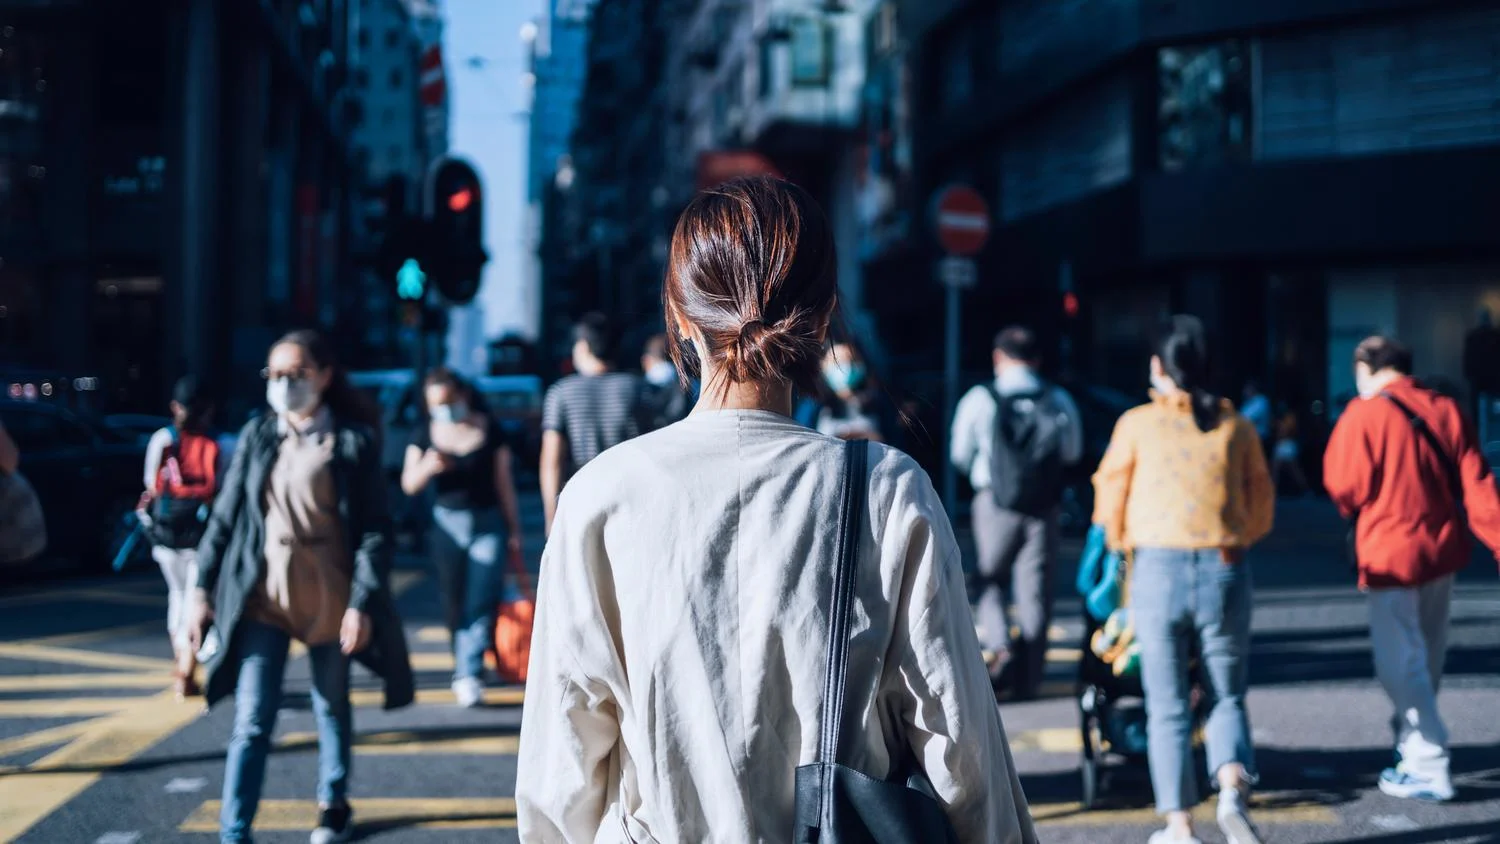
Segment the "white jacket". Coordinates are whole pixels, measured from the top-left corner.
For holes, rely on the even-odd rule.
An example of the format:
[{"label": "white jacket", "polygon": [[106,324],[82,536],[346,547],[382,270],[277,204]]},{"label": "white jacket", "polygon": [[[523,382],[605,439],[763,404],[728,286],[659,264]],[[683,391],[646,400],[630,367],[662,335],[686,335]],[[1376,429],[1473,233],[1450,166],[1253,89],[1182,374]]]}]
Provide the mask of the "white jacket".
[{"label": "white jacket", "polygon": [[[701,413],[600,455],[568,483],[544,555],[522,733],[516,796],[521,839],[526,842],[782,842],[792,837],[794,769],[816,757],[843,457],[842,444],[766,411]],[[907,740],[947,808],[962,841],[1006,843],[1036,841],[980,652],[953,533],[928,477],[908,456],[878,444],[871,456],[870,494],[863,526],[846,707],[845,763],[877,778],[887,774],[893,742]]]}]

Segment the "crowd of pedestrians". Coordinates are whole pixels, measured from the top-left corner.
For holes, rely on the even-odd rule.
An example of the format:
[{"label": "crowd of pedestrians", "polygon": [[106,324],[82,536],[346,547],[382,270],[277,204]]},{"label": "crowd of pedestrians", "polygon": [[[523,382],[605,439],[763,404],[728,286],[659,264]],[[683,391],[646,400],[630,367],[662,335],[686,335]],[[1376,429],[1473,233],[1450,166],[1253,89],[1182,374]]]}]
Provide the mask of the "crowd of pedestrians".
[{"label": "crowd of pedestrians", "polygon": [[[803,190],[776,179],[752,177],[703,192],[682,215],[672,240],[664,299],[666,332],[646,342],[637,372],[624,368],[620,331],[605,314],[586,314],[573,329],[572,371],[545,394],[539,476],[546,534],[527,681],[542,690],[524,708],[516,802],[523,841],[694,840],[930,840],[880,837],[912,823],[957,841],[1033,842],[1037,840],[996,701],[1034,699],[1042,690],[1057,579],[1064,470],[1084,459],[1084,421],[1072,394],[1045,378],[1039,337],[1021,325],[1002,329],[992,344],[993,375],[956,406],[946,456],[970,481],[976,573],[966,585],[956,534],[924,470],[886,442],[899,424],[857,344],[839,338],[835,243],[823,213]],[[316,844],[352,838],[350,662],[359,661],[380,677],[391,709],[415,699],[414,677],[389,581],[393,554],[378,414],[351,385],[323,336],[294,331],[270,347],[265,370],[267,412],[242,429],[231,460],[208,434],[213,405],[198,382],[184,378],[171,397],[172,424],[150,439],[140,512],[167,585],[177,694],[235,702],[222,799],[221,841],[250,841],[292,643],[307,647],[318,748]],[[1253,384],[1237,406],[1213,390],[1212,339],[1195,317],[1173,316],[1161,327],[1144,376],[1151,398],[1119,419],[1093,479],[1095,528],[1121,561],[1130,650],[1143,692],[1149,773],[1163,825],[1151,843],[1196,842],[1193,734],[1201,722],[1218,823],[1231,844],[1261,842],[1248,808],[1257,773],[1247,701],[1254,588],[1248,550],[1272,530],[1277,481],[1306,487],[1295,436]],[[1378,778],[1387,795],[1441,801],[1454,797],[1447,736],[1437,705],[1455,572],[1469,561],[1472,534],[1500,550],[1500,497],[1466,411],[1413,379],[1411,352],[1392,338],[1370,337],[1352,361],[1359,394],[1339,420],[1324,456],[1323,486],[1352,527],[1350,550],[1368,603],[1376,676],[1390,698],[1397,763]],[[481,705],[499,606],[521,597],[523,530],[511,441],[472,385],[441,367],[420,382],[423,422],[406,446],[400,489],[433,508],[427,547],[455,662],[451,688],[460,707]],[[15,472],[13,448],[0,436],[0,475]]]}]

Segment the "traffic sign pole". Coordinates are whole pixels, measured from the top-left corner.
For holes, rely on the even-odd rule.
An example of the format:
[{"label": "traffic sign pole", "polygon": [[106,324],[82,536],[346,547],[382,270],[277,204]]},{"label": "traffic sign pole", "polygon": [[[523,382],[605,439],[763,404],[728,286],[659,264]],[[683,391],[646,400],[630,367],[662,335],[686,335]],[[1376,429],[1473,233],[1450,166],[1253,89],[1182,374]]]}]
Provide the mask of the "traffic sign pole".
[{"label": "traffic sign pole", "polygon": [[[937,280],[945,289],[944,417],[945,436],[951,439],[960,386],[961,316],[962,291],[976,283],[977,269],[972,257],[982,250],[988,238],[990,225],[987,203],[975,189],[962,185],[952,185],[942,190],[936,197],[934,218],[937,237],[948,256],[936,265]],[[957,471],[949,455],[944,455],[943,464],[942,493],[944,505],[951,518],[957,511]]]}]

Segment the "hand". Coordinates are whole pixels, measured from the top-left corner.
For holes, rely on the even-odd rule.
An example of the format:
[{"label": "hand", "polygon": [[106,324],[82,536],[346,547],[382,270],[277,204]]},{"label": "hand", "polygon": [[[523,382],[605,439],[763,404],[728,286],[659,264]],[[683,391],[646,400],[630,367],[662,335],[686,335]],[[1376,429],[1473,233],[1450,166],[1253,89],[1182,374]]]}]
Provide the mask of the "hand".
[{"label": "hand", "polygon": [[209,601],[206,591],[202,589],[195,589],[193,595],[191,613],[189,619],[189,638],[192,649],[195,653],[202,648],[204,633],[215,617],[213,609]]},{"label": "hand", "polygon": [[453,464],[452,459],[447,455],[435,449],[429,448],[423,455],[422,463],[424,471],[430,476],[436,476],[449,470]]},{"label": "hand", "polygon": [[340,644],[342,653],[347,656],[351,656],[363,650],[369,643],[372,633],[372,627],[368,614],[352,608],[347,610],[342,619],[340,635]]},{"label": "hand", "polygon": [[1221,548],[1221,561],[1226,565],[1232,565],[1240,563],[1244,556],[1244,549],[1240,548]]}]

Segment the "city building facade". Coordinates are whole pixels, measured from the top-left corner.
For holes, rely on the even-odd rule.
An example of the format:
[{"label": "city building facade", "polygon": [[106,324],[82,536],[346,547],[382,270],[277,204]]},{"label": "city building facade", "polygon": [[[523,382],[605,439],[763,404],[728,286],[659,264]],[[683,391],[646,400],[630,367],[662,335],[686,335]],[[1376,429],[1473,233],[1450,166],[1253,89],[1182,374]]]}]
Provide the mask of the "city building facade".
[{"label": "city building facade", "polygon": [[348,309],[349,196],[357,175],[349,154],[348,2],[143,0],[127,4],[0,0],[0,307],[0,367],[55,372],[101,386],[94,403],[108,409],[161,411],[172,380],[188,371],[210,380],[238,415],[249,408],[267,347],[278,331],[293,325],[323,326],[346,342],[360,321],[340,319]]},{"label": "city building facade", "polygon": [[[966,363],[981,372],[987,353],[984,340],[1001,323],[1024,319],[1041,326],[1055,343],[1054,364],[1071,375],[1138,393],[1142,389],[1146,337],[1159,314],[1182,309],[1204,316],[1221,349],[1222,386],[1230,392],[1256,378],[1313,429],[1325,428],[1338,403],[1352,392],[1351,351],[1362,335],[1389,331],[1414,344],[1419,371],[1461,384],[1462,342],[1482,306],[1500,314],[1495,206],[1486,200],[1500,181],[1500,106],[1493,95],[1500,16],[1494,4],[1429,0],[1307,0],[1297,3],[1154,3],[1137,0],[1012,0],[1000,3],[953,0],[903,0],[895,5],[916,91],[912,196],[906,201],[914,220],[942,185],[964,181],[984,193],[994,212],[994,233],[980,261],[980,284],[965,305]],[[938,355],[938,295],[925,279],[938,252],[929,231],[918,231],[909,246],[873,257],[881,332],[917,360]],[[900,289],[914,277],[922,294]]]}]

